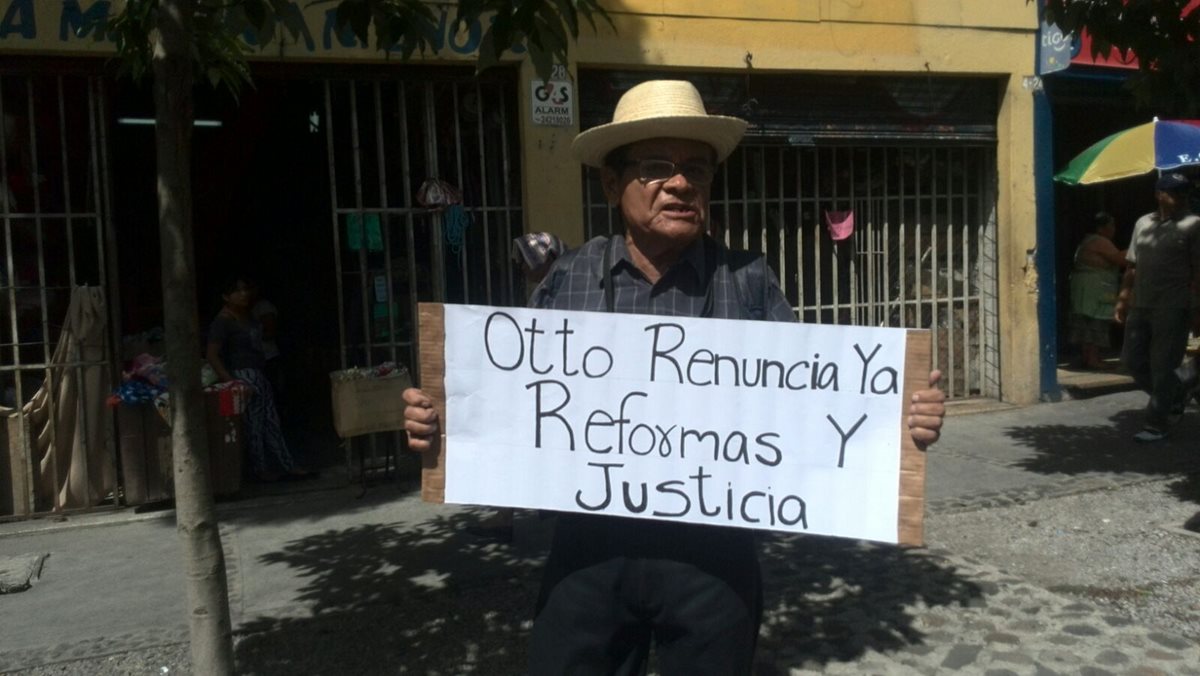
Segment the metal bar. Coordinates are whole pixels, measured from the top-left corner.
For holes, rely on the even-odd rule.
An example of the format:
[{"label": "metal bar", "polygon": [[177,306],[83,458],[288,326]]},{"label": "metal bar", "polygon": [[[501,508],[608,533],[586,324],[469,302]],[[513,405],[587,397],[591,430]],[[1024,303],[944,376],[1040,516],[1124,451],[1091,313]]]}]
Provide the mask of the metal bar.
[{"label": "metal bar", "polygon": [[956,394],[957,370],[956,348],[957,340],[956,319],[954,315],[954,231],[952,215],[953,211],[953,149],[945,149],[946,181],[945,185],[946,233],[946,259],[945,272],[946,276],[947,336],[947,346],[948,350],[947,365],[950,383],[947,395],[952,397]]},{"label": "metal bar", "polygon": [[822,264],[822,246],[824,239],[821,235],[820,228],[821,217],[819,200],[821,195],[820,188],[820,148],[814,148],[813,153],[812,192],[811,190],[814,224],[813,248],[814,276],[813,281],[815,297],[815,309],[816,323],[824,323],[824,317],[821,311],[824,304],[824,290]]},{"label": "metal bar", "polygon": [[969,187],[967,179],[969,163],[968,150],[964,148],[961,152],[962,193],[959,198],[960,203],[961,235],[962,280],[961,287],[962,300],[963,346],[962,366],[963,370],[964,395],[970,395],[974,390],[971,374],[971,323],[970,319],[971,297],[972,293],[970,288],[971,262],[969,255],[970,221],[968,213],[968,201]]},{"label": "metal bar", "polygon": [[[114,367],[120,362],[119,353],[122,332],[119,284],[119,255],[112,209],[111,189],[109,175],[107,126],[104,122],[107,109],[103,80],[96,78],[88,78],[89,116],[92,139],[99,138],[99,157],[93,142],[92,166],[94,198],[98,212],[103,213],[101,228],[103,232],[103,262],[100,268],[101,286],[105,293],[111,325],[108,335],[109,344],[108,351],[111,368],[110,379],[114,387],[120,383],[120,369]],[[112,419],[109,415],[108,423],[111,427]],[[114,448],[114,463],[116,455]]]},{"label": "metal bar", "polygon": [[[363,340],[367,346],[363,356],[363,366],[370,366],[373,361],[372,348],[375,341],[371,329],[371,314],[368,275],[369,262],[367,252],[367,221],[360,217],[362,232],[358,254],[358,273],[361,298]],[[363,188],[361,146],[357,94],[358,82],[350,81],[350,112],[352,163],[354,182],[354,204],[360,209],[363,205]]]},{"label": "metal bar", "polygon": [[907,317],[908,312],[907,301],[908,294],[907,277],[907,263],[905,251],[908,244],[906,234],[907,217],[906,213],[907,201],[905,187],[906,172],[905,167],[905,161],[909,154],[908,149],[899,149],[898,205],[899,217],[898,228],[897,263],[899,280],[900,324],[900,328],[907,328],[908,324]]},{"label": "metal bar", "polygon": [[885,193],[883,197],[882,234],[882,300],[884,304],[883,310],[882,326],[891,326],[891,308],[893,299],[890,286],[892,277],[891,252],[892,206],[890,188],[892,178],[890,172],[891,148],[882,148],[882,170]]},{"label": "metal bar", "polygon": [[[913,255],[915,315],[913,324],[915,328],[929,329],[924,320],[923,307],[924,303],[922,283],[922,267],[924,254],[922,238],[923,232],[923,220],[921,212],[921,153],[917,149],[914,153],[914,183],[913,196],[915,241]],[[936,350],[931,359],[931,364],[936,364]]]},{"label": "metal bar", "polygon": [[[28,77],[26,81],[31,167],[31,181],[35,216],[34,220],[38,265],[38,279],[42,330],[43,360],[47,363],[51,363],[50,337],[44,248],[43,223],[40,215],[41,205],[41,191],[37,177],[41,174],[38,160],[39,150],[37,140],[33,77]],[[57,409],[57,386],[52,369],[48,367],[45,372],[45,381],[49,391],[47,402],[49,423],[51,480],[55,491],[53,497],[54,507],[60,507],[60,472],[57,455],[57,426],[59,413]]]},{"label": "metal bar", "polygon": [[[366,221],[360,213],[361,237],[358,252],[358,272],[362,313],[362,332],[364,344],[363,355],[363,366],[370,366],[374,361],[373,349],[375,343],[371,325],[371,299],[368,278],[369,261],[367,252],[369,235]],[[350,80],[350,119],[352,142],[352,162],[354,181],[354,203],[357,208],[363,208],[362,146],[360,136],[357,81]],[[373,434],[369,436],[370,456],[373,462],[378,456],[378,444],[377,435]],[[365,458],[360,454],[360,475],[364,492],[366,488],[366,467]]]},{"label": "metal bar", "polygon": [[804,153],[801,148],[796,148],[794,152],[796,163],[796,248],[797,293],[796,300],[796,309],[798,318],[803,322],[804,316],[805,280],[806,268],[803,254],[805,225],[803,217],[803,206],[804,202],[802,185],[803,177]]},{"label": "metal bar", "polygon": [[[25,423],[23,382],[20,376],[21,364],[19,329],[17,319],[17,306],[16,295],[17,281],[15,267],[12,228],[12,204],[9,198],[9,189],[0,190],[0,199],[3,203],[7,277],[10,283],[8,290],[10,325],[13,341],[13,368],[18,371],[14,379],[15,405],[18,428],[18,441],[20,449],[30,449],[30,437]],[[8,176],[7,143],[0,142],[0,176]],[[33,477],[32,457],[27,457],[23,467],[27,486],[34,486]],[[35,497],[32,489],[24,498],[26,512],[32,513],[35,508]],[[3,77],[0,77],[0,120],[6,120],[7,116],[4,106]]]},{"label": "metal bar", "polygon": [[881,296],[879,288],[882,265],[881,247],[883,239],[880,228],[883,208],[875,198],[873,180],[875,174],[873,170],[877,163],[877,150],[869,147],[866,152],[868,164],[865,175],[867,211],[868,217],[866,224],[870,237],[870,253],[867,263],[867,324],[873,326],[880,326],[884,316],[886,295]]},{"label": "metal bar", "polygon": [[756,182],[759,187],[759,204],[760,216],[759,221],[760,231],[759,236],[760,252],[765,258],[768,252],[767,239],[767,228],[768,216],[767,209],[768,205],[767,190],[767,181],[766,160],[767,148],[762,146],[759,150],[759,165],[760,173]]},{"label": "metal bar", "polygon": [[[431,81],[424,84],[424,125],[422,130],[426,148],[426,169],[431,176],[438,176],[440,172],[438,159],[437,130],[434,90]],[[445,302],[445,271],[444,238],[441,216],[435,213],[431,220],[433,228],[433,274],[435,302]]]},{"label": "metal bar", "polygon": [[[390,221],[385,222],[382,215],[380,226],[382,231],[384,255],[384,270],[386,286],[386,295],[385,299],[388,325],[388,340],[387,347],[390,360],[394,362],[398,359],[396,347],[396,320],[392,299],[394,284],[392,265],[391,232]],[[375,118],[376,148],[377,166],[381,207],[388,208],[387,177],[385,154],[386,145],[383,132],[381,84],[377,80],[373,84],[373,99]]]},{"label": "metal bar", "polygon": [[486,302],[492,305],[497,305],[497,299],[493,298],[492,291],[492,266],[490,241],[492,236],[487,208],[489,204],[488,193],[486,154],[486,148],[483,123],[483,106],[482,87],[477,80],[475,86],[476,103],[478,111],[477,118],[477,138],[479,146],[479,159],[480,171],[479,175],[481,200],[483,223],[482,222],[484,253],[484,271]]},{"label": "metal bar", "polygon": [[346,357],[347,347],[342,257],[340,242],[340,222],[337,209],[338,199],[332,96],[330,80],[324,80],[326,134],[329,175],[330,199],[333,207],[332,220],[332,228],[338,315],[339,341],[340,346],[339,355],[340,368],[344,370],[348,364]]},{"label": "metal bar", "polygon": [[49,219],[65,219],[69,218],[80,219],[90,218],[97,219],[101,217],[100,213],[94,211],[76,212],[72,213],[66,212],[54,212],[46,211],[44,212],[15,212],[8,214],[14,218],[32,219],[38,217]]},{"label": "metal bar", "polygon": [[[461,123],[458,84],[451,85],[453,104],[453,120],[455,147],[454,159],[458,188],[465,193],[466,187],[464,183],[462,142],[461,133]],[[459,261],[463,292],[463,301],[471,303],[471,292],[469,280],[469,270],[466,239],[467,234],[465,231],[459,234],[461,238],[459,242]]]},{"label": "metal bar", "polygon": [[[410,210],[405,214],[406,260],[411,325],[410,334],[409,367],[415,382],[420,382],[420,366],[417,352],[413,349],[418,347],[419,331],[417,331],[419,298],[416,265],[415,220],[413,214]],[[406,207],[411,206],[410,188],[412,184],[410,169],[409,134],[407,83],[400,81],[399,88],[401,165],[403,190],[401,192]]]},{"label": "metal bar", "polygon": [[[501,85],[496,85],[500,112],[500,130],[502,161],[502,182],[504,191],[503,202],[506,207],[505,212],[505,248],[511,247],[511,243],[515,238],[512,219],[513,215],[512,203],[511,168],[509,149],[509,130],[507,114],[507,104],[505,96],[505,88]],[[514,304],[524,305],[526,300],[524,281],[521,282],[522,295],[518,300],[514,287],[514,281],[515,273],[511,256],[506,253],[503,259],[507,272],[505,276],[509,297]],[[588,234],[594,237],[594,232]]]},{"label": "metal bar", "polygon": [[751,158],[748,148],[743,154],[743,161],[741,164],[741,204],[742,208],[741,227],[741,248],[745,250],[749,249],[749,184],[748,169]]},{"label": "metal bar", "polygon": [[55,363],[50,361],[31,363],[27,363],[19,365],[0,365],[0,373],[8,372],[13,373],[24,371],[28,371],[47,370],[53,368],[58,368],[69,369],[79,367],[106,365],[102,362],[98,362],[94,360],[74,360]]},{"label": "metal bar", "polygon": [[71,213],[71,192],[68,148],[65,115],[65,108],[63,84],[63,76],[59,75],[56,79],[58,102],[59,132],[62,168],[62,178],[64,202],[66,236],[68,248],[68,277],[70,286],[74,287],[76,283],[75,272],[75,258],[73,224]]},{"label": "metal bar", "polygon": [[[841,262],[839,258],[839,246],[830,239],[832,255],[830,263],[831,268],[833,315],[833,322],[836,326],[841,324],[840,310],[841,306],[841,296],[840,292],[841,280]],[[836,209],[839,190],[837,149],[830,149],[832,168],[831,172],[832,182],[832,189],[831,202]]]},{"label": "metal bar", "polygon": [[[858,282],[860,271],[858,258],[853,247],[857,247],[859,238],[855,236],[852,240],[843,245],[841,250],[848,252],[847,259],[849,286],[849,300],[848,298],[850,325],[857,324],[858,307],[860,291]],[[854,149],[847,149],[844,154],[850,167],[848,172],[850,177],[848,208],[853,211],[857,203],[857,199],[855,180],[856,166]]]},{"label": "metal bar", "polygon": [[784,169],[786,161],[786,155],[782,146],[777,149],[778,175],[778,212],[776,224],[778,243],[778,273],[779,281],[786,295],[788,268],[786,260],[786,237],[787,229],[785,225],[786,199],[784,176]]},{"label": "metal bar", "polygon": [[933,357],[933,364],[935,368],[941,368],[942,364],[939,338],[940,320],[940,303],[938,277],[938,262],[940,255],[938,232],[938,221],[936,212],[937,180],[937,150],[930,150],[931,163],[929,200],[930,214],[930,241],[931,251],[929,277],[930,275],[932,318],[932,336],[935,349]]},{"label": "metal bar", "polygon": [[[728,163],[727,161],[721,171],[723,186],[723,197],[724,195],[723,208],[724,217],[723,219],[722,238],[727,247],[731,247],[732,239],[731,231],[730,227],[731,223],[730,217],[731,211],[731,195],[729,189],[729,178]],[[743,149],[741,152],[744,157],[745,152]]]}]

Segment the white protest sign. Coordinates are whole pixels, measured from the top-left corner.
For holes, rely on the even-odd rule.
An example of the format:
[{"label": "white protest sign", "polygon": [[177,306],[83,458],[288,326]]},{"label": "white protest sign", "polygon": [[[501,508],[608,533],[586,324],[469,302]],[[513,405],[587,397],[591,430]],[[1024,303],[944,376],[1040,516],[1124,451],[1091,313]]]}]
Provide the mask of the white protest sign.
[{"label": "white protest sign", "polygon": [[422,382],[433,396],[444,396],[444,484],[437,483],[445,502],[544,509],[859,538],[893,543],[902,540],[899,531],[907,330],[450,305],[444,306],[444,393],[426,383],[427,306],[422,306]]}]

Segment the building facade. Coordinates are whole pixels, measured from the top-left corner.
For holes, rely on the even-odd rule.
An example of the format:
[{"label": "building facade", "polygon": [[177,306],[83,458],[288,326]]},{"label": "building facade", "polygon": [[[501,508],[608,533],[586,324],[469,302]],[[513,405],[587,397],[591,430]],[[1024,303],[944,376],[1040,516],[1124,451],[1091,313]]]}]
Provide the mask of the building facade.
[{"label": "building facade", "polygon": [[[688,78],[702,91],[711,111],[746,118],[750,132],[714,183],[712,232],[732,246],[765,253],[801,320],[929,328],[949,396],[1029,403],[1038,399],[1037,287],[1031,77],[1035,71],[1036,8],[1026,2],[982,3],[963,0],[732,2],[728,0],[610,0],[612,26],[584,27],[567,63],[543,80],[517,48],[506,63],[476,76],[472,67],[484,30],[479,24],[455,30],[452,7],[439,7],[435,51],[405,63],[336,31],[329,7],[299,2],[274,41],[253,54],[255,85],[238,99],[200,87],[197,100],[195,203],[201,325],[218,306],[218,280],[232,271],[252,271],[292,332],[283,342],[290,378],[283,405],[327,435],[329,370],[394,360],[415,368],[415,304],[420,301],[520,304],[526,291],[510,260],[511,238],[524,231],[552,231],[571,245],[620,229],[593,176],[571,159],[569,144],[578,130],[606,121],[618,96],[633,83],[652,77]],[[112,382],[120,362],[152,343],[162,317],[154,197],[152,105],[147,88],[113,77],[112,44],[87,21],[110,6],[99,0],[0,0],[0,116],[4,121],[4,246],[0,362],[9,421],[23,419],[32,396],[49,382],[75,286],[98,288],[107,313],[103,348],[69,362],[81,376]],[[63,461],[111,467],[92,487],[44,492],[26,510],[60,509],[112,500],[120,472],[118,432],[102,410],[77,402],[108,449]],[[44,457],[26,463],[29,483],[54,470],[53,485],[66,485]],[[368,456],[399,442],[387,434],[357,443]],[[12,421],[10,447],[34,434]]]}]

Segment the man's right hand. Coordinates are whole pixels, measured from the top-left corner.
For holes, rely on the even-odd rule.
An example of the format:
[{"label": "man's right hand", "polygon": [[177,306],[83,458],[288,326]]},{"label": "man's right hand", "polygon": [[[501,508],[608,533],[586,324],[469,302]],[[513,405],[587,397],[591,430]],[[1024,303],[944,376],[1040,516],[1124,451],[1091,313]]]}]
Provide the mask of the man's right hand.
[{"label": "man's right hand", "polygon": [[409,449],[415,452],[425,452],[431,448],[434,440],[439,431],[438,415],[432,401],[422,390],[415,388],[408,388],[403,392],[402,397],[406,405],[404,413],[405,419],[405,428],[408,435]]}]

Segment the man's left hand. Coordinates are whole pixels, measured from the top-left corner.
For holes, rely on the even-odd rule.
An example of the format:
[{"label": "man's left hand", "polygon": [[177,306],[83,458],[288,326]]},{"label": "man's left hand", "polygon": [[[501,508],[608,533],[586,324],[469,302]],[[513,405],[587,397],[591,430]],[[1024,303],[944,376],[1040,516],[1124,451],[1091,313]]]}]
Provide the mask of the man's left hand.
[{"label": "man's left hand", "polygon": [[945,413],[945,395],[937,386],[941,378],[941,371],[935,370],[929,374],[929,388],[917,391],[913,394],[908,411],[908,426],[913,440],[919,449],[925,449],[939,439]]}]

